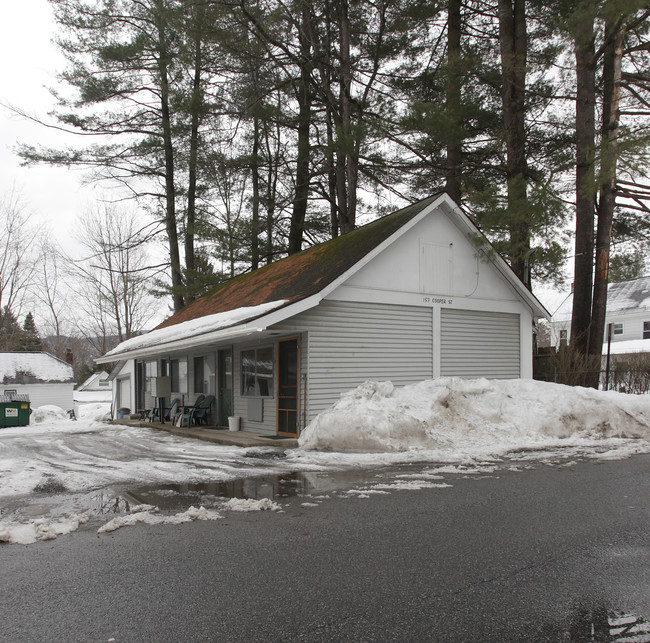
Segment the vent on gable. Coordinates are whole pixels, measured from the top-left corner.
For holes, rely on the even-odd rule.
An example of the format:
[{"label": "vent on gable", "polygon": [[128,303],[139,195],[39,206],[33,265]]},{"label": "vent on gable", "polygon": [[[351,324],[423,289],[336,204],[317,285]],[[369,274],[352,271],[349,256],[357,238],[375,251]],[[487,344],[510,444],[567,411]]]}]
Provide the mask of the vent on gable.
[{"label": "vent on gable", "polygon": [[438,245],[428,241],[420,240],[420,292],[432,294],[448,295],[452,294],[453,256],[453,244],[449,244],[444,246]]}]

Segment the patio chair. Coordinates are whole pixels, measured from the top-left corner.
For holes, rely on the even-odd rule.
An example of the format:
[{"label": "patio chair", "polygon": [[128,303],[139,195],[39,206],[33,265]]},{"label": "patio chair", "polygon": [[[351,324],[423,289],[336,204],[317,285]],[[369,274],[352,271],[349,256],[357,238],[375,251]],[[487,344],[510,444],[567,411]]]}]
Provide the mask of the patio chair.
[{"label": "patio chair", "polygon": [[192,408],[190,420],[190,424],[208,424],[208,417],[214,397],[213,395],[208,395],[199,403],[195,403],[194,407]]},{"label": "patio chair", "polygon": [[[180,399],[176,398],[171,403],[170,407],[164,407],[162,410],[162,418],[165,420],[172,420],[178,409],[181,403]],[[161,421],[161,407],[154,407],[151,411],[148,418],[150,422]]]},{"label": "patio chair", "polygon": [[180,407],[175,419],[175,425],[179,427],[183,426],[184,422],[187,422],[188,429],[192,423],[192,413],[194,409],[197,404],[201,404],[205,397],[202,393],[197,398],[194,405],[184,405]]}]

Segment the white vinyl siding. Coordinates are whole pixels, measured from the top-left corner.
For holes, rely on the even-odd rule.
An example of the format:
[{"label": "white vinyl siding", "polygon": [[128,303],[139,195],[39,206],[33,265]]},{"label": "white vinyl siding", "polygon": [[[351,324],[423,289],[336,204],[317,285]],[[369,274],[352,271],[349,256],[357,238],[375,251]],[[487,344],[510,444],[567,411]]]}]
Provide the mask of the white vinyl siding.
[{"label": "white vinyl siding", "polygon": [[292,320],[303,329],[308,330],[309,357],[309,420],[338,400],[341,392],[352,389],[367,380],[390,380],[398,386],[431,378],[433,357],[432,342],[432,309],[427,307],[324,301],[316,308],[302,314]]},{"label": "white vinyl siding", "polygon": [[499,379],[520,378],[520,319],[518,314],[447,309],[442,308],[441,313],[441,346],[440,371],[442,376],[456,376],[469,378],[480,377]]},{"label": "white vinyl siding", "polygon": [[9,384],[3,385],[0,389],[0,394],[7,390],[16,390],[18,394],[25,395],[29,395],[31,409],[47,405],[54,405],[66,411],[74,408],[73,391],[73,383],[48,383],[46,384]]}]

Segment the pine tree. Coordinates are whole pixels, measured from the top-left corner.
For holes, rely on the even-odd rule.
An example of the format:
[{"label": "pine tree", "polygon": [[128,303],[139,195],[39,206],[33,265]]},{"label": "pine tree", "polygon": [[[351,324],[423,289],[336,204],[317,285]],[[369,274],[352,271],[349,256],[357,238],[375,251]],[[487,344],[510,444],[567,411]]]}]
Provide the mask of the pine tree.
[{"label": "pine tree", "polygon": [[32,313],[30,311],[26,316],[23,325],[23,331],[19,350],[22,352],[39,352],[44,350],[43,344],[37,329]]},{"label": "pine tree", "polygon": [[0,310],[0,352],[12,352],[21,350],[21,345],[24,332],[21,328],[15,316],[8,307]]}]

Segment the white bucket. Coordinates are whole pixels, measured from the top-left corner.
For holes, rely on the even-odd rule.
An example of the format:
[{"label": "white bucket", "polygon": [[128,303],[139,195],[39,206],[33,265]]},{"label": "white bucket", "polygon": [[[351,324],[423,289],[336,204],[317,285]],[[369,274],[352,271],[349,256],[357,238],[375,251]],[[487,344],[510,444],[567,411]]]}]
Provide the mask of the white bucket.
[{"label": "white bucket", "polygon": [[239,431],[240,429],[240,416],[230,416],[228,419],[229,426],[229,430],[232,431]]}]

